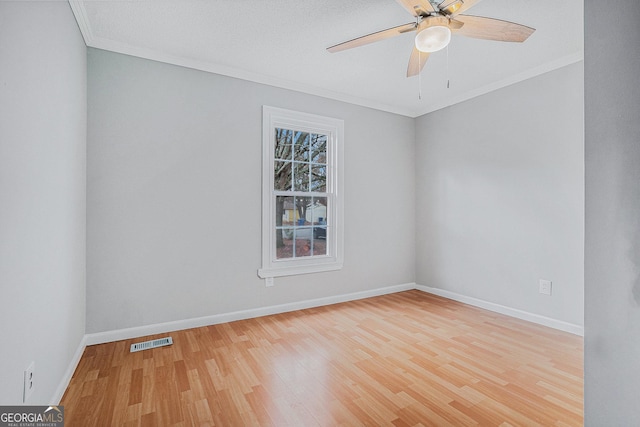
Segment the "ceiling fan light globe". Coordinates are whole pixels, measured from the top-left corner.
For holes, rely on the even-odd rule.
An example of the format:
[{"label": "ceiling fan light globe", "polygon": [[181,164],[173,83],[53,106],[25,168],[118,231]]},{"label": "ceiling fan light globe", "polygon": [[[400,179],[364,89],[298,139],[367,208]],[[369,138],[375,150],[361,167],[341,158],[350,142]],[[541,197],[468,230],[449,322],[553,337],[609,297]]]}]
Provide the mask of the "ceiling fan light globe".
[{"label": "ceiling fan light globe", "polygon": [[451,37],[451,32],[449,28],[445,26],[432,26],[420,31],[415,38],[415,47],[422,52],[429,53],[438,51],[444,48],[449,44]]}]

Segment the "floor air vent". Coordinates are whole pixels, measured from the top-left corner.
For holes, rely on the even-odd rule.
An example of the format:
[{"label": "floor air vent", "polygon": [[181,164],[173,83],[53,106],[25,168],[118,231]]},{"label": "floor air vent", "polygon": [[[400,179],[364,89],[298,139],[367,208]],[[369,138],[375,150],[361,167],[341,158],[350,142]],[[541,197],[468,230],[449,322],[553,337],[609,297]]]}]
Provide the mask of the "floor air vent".
[{"label": "floor air vent", "polygon": [[172,337],[167,337],[163,338],[145,342],[133,344],[131,346],[130,352],[135,352],[164,346],[173,345]]}]

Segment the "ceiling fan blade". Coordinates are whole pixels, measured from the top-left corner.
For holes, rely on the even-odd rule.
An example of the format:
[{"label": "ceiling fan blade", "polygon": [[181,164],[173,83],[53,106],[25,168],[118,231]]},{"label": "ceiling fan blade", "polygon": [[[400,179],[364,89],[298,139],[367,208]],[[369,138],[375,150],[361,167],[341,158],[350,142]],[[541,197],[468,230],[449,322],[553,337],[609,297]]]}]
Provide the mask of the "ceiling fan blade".
[{"label": "ceiling fan blade", "polygon": [[482,0],[445,0],[437,6],[441,12],[448,16],[452,17],[464,12],[472,7]]},{"label": "ceiling fan blade", "polygon": [[395,0],[411,14],[416,17],[419,16],[424,16],[438,11],[428,0]]},{"label": "ceiling fan blade", "polygon": [[458,15],[455,19],[464,23],[460,29],[452,29],[453,34],[469,37],[489,40],[511,42],[524,42],[536,29],[512,22],[491,18],[466,15]]},{"label": "ceiling fan blade", "polygon": [[377,32],[344,42],[327,48],[328,51],[332,53],[342,51],[348,49],[357,47],[389,38],[399,35],[408,31],[413,31],[416,27],[416,23],[409,23],[398,26]]},{"label": "ceiling fan blade", "polygon": [[408,66],[407,71],[407,77],[411,77],[419,74],[424,67],[428,58],[430,54],[420,51],[414,46],[410,57]]}]

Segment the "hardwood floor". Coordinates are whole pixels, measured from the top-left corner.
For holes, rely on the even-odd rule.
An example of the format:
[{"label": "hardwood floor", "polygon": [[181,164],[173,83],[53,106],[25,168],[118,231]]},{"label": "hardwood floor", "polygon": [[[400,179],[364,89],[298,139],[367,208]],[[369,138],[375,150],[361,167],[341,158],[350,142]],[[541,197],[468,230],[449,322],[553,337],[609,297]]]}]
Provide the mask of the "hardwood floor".
[{"label": "hardwood floor", "polygon": [[[61,403],[65,408],[66,426],[110,426],[362,426],[579,426],[583,424],[583,338],[414,290],[346,303],[87,347]],[[129,354],[130,344],[171,335],[174,345]]]}]

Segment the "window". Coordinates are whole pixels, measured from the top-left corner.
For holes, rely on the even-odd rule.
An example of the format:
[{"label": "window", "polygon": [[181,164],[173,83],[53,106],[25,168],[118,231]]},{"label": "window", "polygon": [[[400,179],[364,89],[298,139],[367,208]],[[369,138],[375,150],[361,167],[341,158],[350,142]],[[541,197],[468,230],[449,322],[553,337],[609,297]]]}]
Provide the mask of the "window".
[{"label": "window", "polygon": [[342,267],[343,251],[342,184],[343,121],[336,119],[263,106],[263,176],[262,267],[257,274],[263,278],[336,270]]}]

